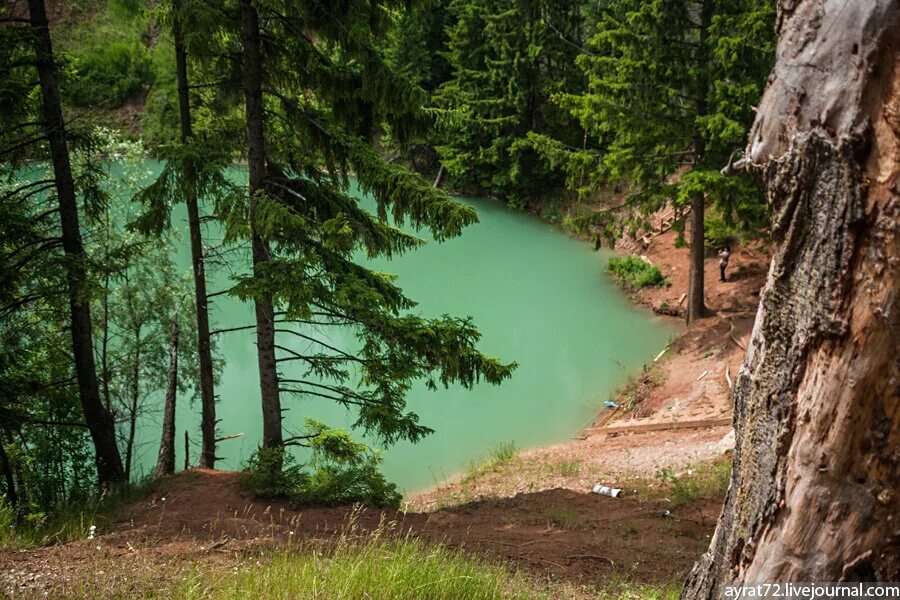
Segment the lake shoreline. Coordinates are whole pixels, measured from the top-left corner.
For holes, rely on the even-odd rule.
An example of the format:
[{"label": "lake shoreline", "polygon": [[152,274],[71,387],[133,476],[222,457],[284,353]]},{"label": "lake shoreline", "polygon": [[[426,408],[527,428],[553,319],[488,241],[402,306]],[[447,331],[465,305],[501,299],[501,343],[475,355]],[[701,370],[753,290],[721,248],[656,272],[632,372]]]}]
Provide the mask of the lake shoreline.
[{"label": "lake shoreline", "polygon": [[[609,424],[614,426],[651,425],[675,421],[722,422],[731,416],[730,388],[744,357],[758,302],[758,293],[765,280],[769,257],[765,245],[735,246],[727,283],[718,281],[718,260],[709,257],[705,265],[707,305],[713,315],[682,331],[651,364],[617,391],[613,401],[620,407]],[[732,448],[731,425],[610,436],[589,431],[601,423],[609,410],[600,404],[593,419],[568,441],[526,449],[518,454],[528,469],[491,469],[489,459],[449,478],[445,482],[406,496],[409,509],[426,511],[488,498],[509,497],[538,490],[565,488],[586,493],[598,482],[611,483],[641,475],[650,476],[659,469],[683,470],[713,461]],[[689,249],[677,247],[676,232],[670,229],[640,240],[626,239],[616,244],[617,255],[638,254],[659,268],[672,285],[625,292],[631,302],[651,311],[668,322],[682,322],[677,310],[666,310],[680,305],[679,300],[687,289]],[[588,239],[532,212],[538,219],[584,241]]]}]

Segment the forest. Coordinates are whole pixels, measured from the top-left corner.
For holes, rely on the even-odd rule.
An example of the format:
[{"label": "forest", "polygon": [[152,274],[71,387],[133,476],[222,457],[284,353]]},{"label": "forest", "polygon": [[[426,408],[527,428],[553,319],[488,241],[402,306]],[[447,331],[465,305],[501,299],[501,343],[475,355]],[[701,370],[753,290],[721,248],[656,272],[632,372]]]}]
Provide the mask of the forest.
[{"label": "forest", "polygon": [[0,590],[9,597],[362,598],[721,598],[750,583],[827,582],[870,585],[900,581],[900,417],[900,236],[900,35],[900,5],[894,0],[386,0],[4,0],[0,14]]}]

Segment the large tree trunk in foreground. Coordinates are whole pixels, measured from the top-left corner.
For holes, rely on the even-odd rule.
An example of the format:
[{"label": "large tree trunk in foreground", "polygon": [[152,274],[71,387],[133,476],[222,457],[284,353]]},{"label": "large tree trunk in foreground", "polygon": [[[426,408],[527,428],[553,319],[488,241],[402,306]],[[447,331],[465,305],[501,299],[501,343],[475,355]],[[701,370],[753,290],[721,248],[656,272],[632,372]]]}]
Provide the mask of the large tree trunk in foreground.
[{"label": "large tree trunk in foreground", "polygon": [[747,356],[734,389],[736,444],[731,486],[710,548],[694,567],[683,592],[683,598],[719,598],[724,583],[900,580],[900,413],[898,346],[900,339],[900,217],[897,164],[900,159],[900,68],[897,57],[900,8],[895,0],[850,1],[802,0],[783,3],[778,23],[780,37],[774,74],[760,105],[747,150],[748,166],[761,180],[774,213],[773,236],[777,243]]},{"label": "large tree trunk in foreground", "polygon": [[37,60],[36,64],[42,96],[42,123],[50,149],[61,219],[62,243],[66,258],[68,292],[71,315],[71,331],[76,376],[83,413],[93,441],[99,483],[103,485],[125,481],[126,477],[116,443],[115,426],[112,415],[101,403],[94,359],[90,305],[85,290],[84,254],[80,231],[76,194],[69,156],[55,64],[47,18],[43,0],[29,0],[30,17]]},{"label": "large tree trunk in foreground", "polygon": [[[187,208],[194,282],[199,366],[199,378],[201,402],[201,431],[202,437],[199,466],[212,469],[215,465],[216,429],[216,413],[212,356],[211,351],[205,270],[196,185],[193,169],[189,166],[185,176],[185,201]],[[181,139],[186,144],[192,136],[192,123],[189,98],[189,88],[187,72],[187,58],[181,21],[181,1],[177,0],[173,6],[173,32],[176,60],[176,73],[179,104]]]},{"label": "large tree trunk in foreground", "polygon": [[178,326],[178,318],[177,314],[173,319],[170,337],[169,358],[169,364],[162,429],[162,434],[155,473],[156,478],[172,474],[175,470],[175,419],[177,392],[178,348],[179,331]]},{"label": "large tree trunk in foreground", "polygon": [[[262,93],[262,61],[260,52],[259,17],[250,0],[241,0],[242,35],[244,58],[244,82],[246,102],[251,239],[254,276],[260,276],[262,264],[269,260],[269,248],[267,242],[257,233],[256,210],[259,194],[263,192],[265,184],[266,164],[264,140]],[[263,448],[277,448],[283,446],[281,422],[281,412],[275,354],[274,310],[271,297],[266,296],[255,301],[258,361],[263,419]]]}]

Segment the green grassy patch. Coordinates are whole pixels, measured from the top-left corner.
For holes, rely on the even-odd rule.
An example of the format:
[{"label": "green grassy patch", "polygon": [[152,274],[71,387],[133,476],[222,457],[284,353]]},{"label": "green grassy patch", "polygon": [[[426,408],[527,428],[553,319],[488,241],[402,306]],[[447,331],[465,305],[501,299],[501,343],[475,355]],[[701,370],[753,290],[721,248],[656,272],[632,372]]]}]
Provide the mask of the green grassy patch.
[{"label": "green grassy patch", "polygon": [[485,458],[471,460],[462,478],[462,483],[471,483],[477,481],[478,478],[489,472],[493,472],[514,460],[518,454],[517,445],[512,441],[508,441],[497,444]]},{"label": "green grassy patch", "polygon": [[154,489],[156,482],[150,478],[143,482],[104,493],[90,502],[74,502],[59,507],[51,513],[36,512],[18,513],[0,498],[0,549],[23,549],[32,547],[66,542],[81,539],[90,539],[94,535],[99,535],[108,526],[115,521],[124,505],[144,497]]},{"label": "green grassy patch", "polygon": [[566,507],[553,507],[548,509],[545,514],[549,524],[556,526],[563,529],[575,529],[578,525],[579,521],[577,512],[573,509]]},{"label": "green grassy patch", "polygon": [[621,482],[620,486],[626,489],[636,489],[641,498],[653,500],[670,500],[673,509],[703,501],[723,498],[728,490],[732,467],[732,460],[726,459],[689,467],[678,473],[669,468],[659,469],[653,478],[635,479]]},{"label": "green grassy patch", "polygon": [[477,560],[439,545],[428,544],[414,539],[396,539],[376,537],[360,541],[342,539],[332,548],[325,549],[312,547],[280,552],[261,557],[259,561],[246,561],[247,567],[223,576],[197,572],[158,596],[196,600],[234,600],[248,598],[267,600],[290,598],[314,598],[322,600],[360,598],[383,600],[420,598],[439,599],[513,599],[546,598],[546,593],[529,580],[498,565]]},{"label": "green grassy patch", "polygon": [[620,286],[632,289],[640,289],[646,287],[657,287],[668,285],[668,282],[657,267],[636,256],[631,255],[627,256],[610,258],[606,268]]},{"label": "green grassy patch", "polygon": [[571,460],[561,460],[553,463],[551,467],[554,474],[566,477],[576,476],[581,471],[582,465],[582,461],[575,459]]}]

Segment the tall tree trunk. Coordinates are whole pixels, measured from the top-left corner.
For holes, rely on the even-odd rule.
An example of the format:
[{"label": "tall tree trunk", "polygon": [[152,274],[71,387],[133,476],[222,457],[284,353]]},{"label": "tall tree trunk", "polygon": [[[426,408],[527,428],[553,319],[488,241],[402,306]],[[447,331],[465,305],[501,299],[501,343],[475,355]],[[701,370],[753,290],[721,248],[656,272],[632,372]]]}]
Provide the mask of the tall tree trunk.
[{"label": "tall tree trunk", "polygon": [[79,226],[76,194],[70,163],[50,33],[43,0],[29,0],[30,17],[37,60],[37,67],[42,97],[42,122],[49,144],[60,211],[63,249],[66,255],[68,293],[71,315],[71,329],[75,369],[83,413],[93,441],[99,483],[103,485],[124,482],[126,478],[116,443],[114,418],[100,400],[94,359],[90,305],[84,288],[85,278],[84,255]]},{"label": "tall tree trunk", "polygon": [[[686,318],[688,324],[704,317],[707,312],[705,305],[705,275],[704,271],[705,251],[704,233],[705,213],[705,197],[702,192],[693,194],[691,198],[691,233],[689,275]],[[709,64],[708,31],[711,23],[714,6],[713,0],[704,0],[700,9],[699,36],[696,61],[698,68],[696,95],[696,114],[698,118],[707,115],[708,74]],[[698,165],[703,161],[706,150],[705,141],[699,129],[696,125],[693,140],[693,152],[694,164]]]},{"label": "tall tree trunk", "polygon": [[142,327],[138,323],[135,333],[135,352],[132,375],[131,396],[131,403],[128,409],[128,431],[126,441],[125,474],[130,480],[135,437],[136,437],[136,422],[138,415],[140,400],[140,372],[141,350],[141,333]]},{"label": "tall tree trunk", "polygon": [[[109,326],[110,322],[109,299],[110,273],[108,269],[104,274],[104,285],[102,307],[103,307],[101,349],[100,353],[101,359],[101,377],[103,400],[105,408],[115,417],[113,412],[110,387],[111,379],[111,371],[109,365]],[[108,256],[109,252],[109,207],[107,204],[105,219],[105,233],[104,256]]]},{"label": "tall tree trunk", "polygon": [[178,325],[178,315],[176,314],[172,322],[169,349],[169,364],[162,429],[162,434],[155,473],[156,478],[172,474],[175,470],[175,417],[177,393],[178,349],[179,330]]},{"label": "tall tree trunk", "polygon": [[[185,197],[187,208],[194,279],[201,404],[201,429],[202,439],[199,466],[211,469],[215,467],[216,425],[216,412],[206,284],[205,270],[195,174],[190,164],[184,175],[186,184]],[[192,123],[189,99],[189,89],[187,71],[187,59],[181,21],[181,0],[176,0],[173,7],[173,32],[176,60],[176,71],[180,118],[181,140],[187,144],[192,136]]]},{"label": "tall tree trunk", "polygon": [[12,467],[2,441],[0,439],[0,468],[2,468],[3,474],[5,479],[6,487],[5,495],[11,507],[15,508],[18,503],[18,497],[16,491],[15,479]]},{"label": "tall tree trunk", "polygon": [[900,581],[900,540],[896,516],[900,515],[900,347],[900,197],[897,192],[900,139],[900,7],[895,0],[832,3],[822,0],[784,2],[778,18],[779,40],[773,77],[761,101],[746,153],[749,169],[760,177],[774,215],[775,253],[761,299],[752,339],[734,389],[736,444],[731,484],[711,547],[695,566],[685,586],[683,598],[719,598],[724,583],[768,581]]},{"label": "tall tree trunk", "polygon": [[[264,193],[266,169],[263,120],[262,90],[262,61],[260,53],[258,13],[250,0],[241,0],[242,35],[244,58],[244,81],[246,104],[250,206],[250,219],[253,268],[254,276],[261,276],[261,266],[269,259],[269,244],[257,233],[256,210],[260,193]],[[282,418],[275,357],[274,311],[271,296],[266,296],[255,301],[258,365],[259,369],[263,420],[263,448],[277,448],[283,446],[281,422]]]}]

